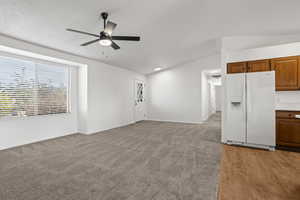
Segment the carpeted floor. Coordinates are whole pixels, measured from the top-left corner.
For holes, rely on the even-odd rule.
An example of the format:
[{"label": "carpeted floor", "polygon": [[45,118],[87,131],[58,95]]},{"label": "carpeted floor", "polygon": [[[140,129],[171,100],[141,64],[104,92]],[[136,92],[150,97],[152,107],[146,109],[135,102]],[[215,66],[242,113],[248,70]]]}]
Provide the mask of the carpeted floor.
[{"label": "carpeted floor", "polygon": [[205,123],[200,125],[175,123],[146,121],[120,128],[114,129],[89,136],[78,134],[6,150],[0,152],[0,200],[7,200],[174,200],[211,200],[216,199],[219,166],[221,150],[220,139],[220,113],[212,117]]}]

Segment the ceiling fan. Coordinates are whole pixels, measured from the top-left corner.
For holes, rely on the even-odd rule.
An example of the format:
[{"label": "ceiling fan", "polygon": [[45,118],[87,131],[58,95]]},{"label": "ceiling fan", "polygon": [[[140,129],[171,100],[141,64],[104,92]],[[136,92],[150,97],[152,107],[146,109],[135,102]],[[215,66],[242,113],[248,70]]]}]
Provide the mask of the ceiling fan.
[{"label": "ceiling fan", "polygon": [[81,46],[85,46],[98,42],[103,46],[111,46],[111,47],[116,50],[121,48],[114,42],[114,40],[133,41],[140,41],[140,37],[136,36],[112,36],[112,33],[115,28],[116,28],[117,24],[110,21],[107,21],[108,16],[108,12],[104,12],[100,14],[104,21],[104,30],[99,33],[101,34],[95,34],[82,31],[80,31],[72,29],[65,29],[68,31],[74,32],[91,36],[97,37],[97,39],[81,44]]}]

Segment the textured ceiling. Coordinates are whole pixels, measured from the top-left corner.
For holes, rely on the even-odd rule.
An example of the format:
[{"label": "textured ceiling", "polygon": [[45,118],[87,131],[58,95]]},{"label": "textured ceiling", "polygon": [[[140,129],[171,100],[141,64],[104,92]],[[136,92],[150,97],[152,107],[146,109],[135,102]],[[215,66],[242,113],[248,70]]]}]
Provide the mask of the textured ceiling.
[{"label": "textured ceiling", "polygon": [[[165,68],[174,66],[217,52],[216,39],[225,36],[246,35],[295,34],[300,32],[300,0],[283,1],[275,0],[228,0],[224,1],[216,0],[136,0],[55,0],[48,1],[34,0],[1,0],[0,13],[0,33],[31,42],[87,57],[100,60],[106,63],[125,68],[145,74],[152,72],[155,67],[160,66]],[[110,48],[100,46],[98,43],[83,48],[79,45],[94,38],[65,31],[66,27],[96,33],[102,30],[102,22],[98,19],[101,11],[108,11],[110,15],[110,20],[119,24],[113,35],[141,35],[141,42],[126,42],[120,41],[121,50],[115,51]]]}]

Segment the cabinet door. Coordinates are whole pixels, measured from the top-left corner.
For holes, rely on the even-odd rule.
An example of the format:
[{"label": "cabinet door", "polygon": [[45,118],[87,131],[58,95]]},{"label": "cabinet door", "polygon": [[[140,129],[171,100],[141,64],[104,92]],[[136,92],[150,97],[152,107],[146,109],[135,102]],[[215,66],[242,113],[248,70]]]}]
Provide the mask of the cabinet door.
[{"label": "cabinet door", "polygon": [[272,59],[271,62],[271,66],[272,70],[275,70],[276,74],[276,90],[295,90],[299,89],[300,83],[299,84],[300,75],[300,71],[299,58],[296,56],[292,57],[289,57]]},{"label": "cabinet door", "polygon": [[278,119],[277,117],[276,128],[276,133],[277,139],[276,137],[277,145],[296,147],[300,147],[300,120],[298,119]]},{"label": "cabinet door", "polygon": [[227,73],[245,73],[247,68],[247,63],[245,62],[239,62],[235,63],[228,63],[227,68]]},{"label": "cabinet door", "polygon": [[271,71],[271,69],[270,60],[266,59],[268,60],[264,60],[250,61],[248,63],[247,72],[258,72],[267,71]]}]

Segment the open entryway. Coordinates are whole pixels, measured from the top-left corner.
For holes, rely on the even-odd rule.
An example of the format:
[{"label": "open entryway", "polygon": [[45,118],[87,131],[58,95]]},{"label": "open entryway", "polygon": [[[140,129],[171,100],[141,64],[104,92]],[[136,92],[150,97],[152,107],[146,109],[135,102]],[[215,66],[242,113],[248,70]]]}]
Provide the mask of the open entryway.
[{"label": "open entryway", "polygon": [[203,121],[207,120],[210,116],[216,113],[221,111],[222,88],[221,77],[221,73],[220,69],[215,69],[217,70],[207,70],[202,72],[202,82],[201,86],[202,100],[202,119]]}]

